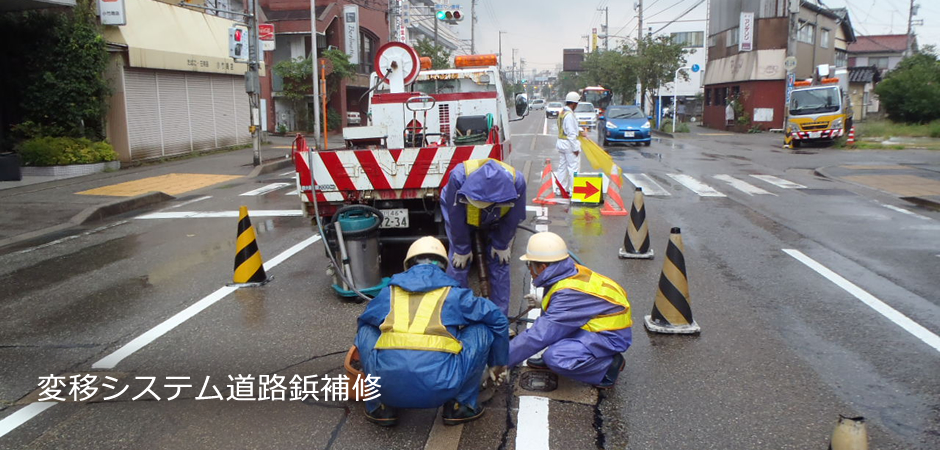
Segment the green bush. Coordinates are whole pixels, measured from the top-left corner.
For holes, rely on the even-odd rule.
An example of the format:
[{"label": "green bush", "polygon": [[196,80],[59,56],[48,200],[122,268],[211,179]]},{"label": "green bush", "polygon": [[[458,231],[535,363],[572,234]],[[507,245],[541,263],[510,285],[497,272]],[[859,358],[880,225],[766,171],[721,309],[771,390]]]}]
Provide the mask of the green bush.
[{"label": "green bush", "polygon": [[[673,133],[672,126],[672,119],[665,119],[661,122],[660,131],[662,132],[669,133]],[[688,124],[684,122],[680,122],[680,123],[676,125],[675,133],[686,133],[690,132]]]},{"label": "green bush", "polygon": [[899,122],[924,124],[940,119],[940,62],[937,55],[927,51],[904,59],[896,68],[886,74],[885,79],[876,86],[875,91],[884,107],[890,119]]},{"label": "green bush", "polygon": [[86,138],[52,137],[39,137],[24,141],[18,145],[17,149],[24,166],[45,166],[98,163],[117,160],[117,155],[110,144],[102,141],[94,142]]}]

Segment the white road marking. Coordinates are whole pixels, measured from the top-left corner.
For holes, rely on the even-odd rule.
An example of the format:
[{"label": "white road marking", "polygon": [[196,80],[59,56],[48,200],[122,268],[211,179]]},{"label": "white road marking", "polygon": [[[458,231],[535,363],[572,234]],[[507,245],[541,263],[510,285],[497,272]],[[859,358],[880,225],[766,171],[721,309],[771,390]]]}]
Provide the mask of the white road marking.
[{"label": "white road marking", "polygon": [[201,201],[206,200],[212,198],[212,196],[205,196],[193,199],[192,199],[163,209],[165,210],[178,208],[183,206],[192,204]]},{"label": "white road marking", "polygon": [[940,337],[872,295],[799,251],[794,249],[784,249],[782,250],[849,293],[911,334],[936,350],[940,352]]},{"label": "white road marking", "polygon": [[51,401],[49,402],[42,402],[32,403],[25,406],[4,419],[0,420],[0,438],[17,428],[19,426],[33,418],[39,414],[57,404],[58,402]]},{"label": "white road marking", "polygon": [[784,189],[805,189],[806,186],[773,176],[769,175],[754,175],[750,175],[750,176],[763,181]]},{"label": "white road marking", "polygon": [[[139,350],[207,308],[238,289],[238,286],[224,286],[134,339],[109,355],[94,363],[91,368],[98,369],[112,369],[124,359]],[[315,235],[295,245],[276,256],[264,264],[265,271],[270,270],[305,248],[320,240],[320,235]]]},{"label": "white road marking", "polygon": [[82,233],[66,237],[52,241],[33,247],[29,248],[13,253],[15,255],[29,253],[41,249],[49,247],[68,241],[93,234],[128,223],[128,220],[125,220],[99,227]]},{"label": "white road marking", "polygon": [[705,197],[726,197],[726,195],[719,192],[710,186],[686,174],[666,174],[668,176],[694,192],[700,196]]},{"label": "white road marking", "polygon": [[638,174],[630,173],[624,173],[623,176],[625,177],[636,187],[642,188],[644,196],[671,196],[671,194],[654,180],[645,173]]},{"label": "white road marking", "polygon": [[261,195],[278,190],[291,185],[291,183],[280,182],[276,183],[269,184],[251,191],[240,194],[240,196],[257,196]]},{"label": "white road marking", "polygon": [[756,195],[777,195],[772,193],[726,174],[722,174],[718,175],[715,175],[714,178],[726,182],[732,187],[751,196]]},{"label": "white road marking", "polygon": [[520,449],[549,449],[549,399],[544,397],[532,396],[521,396],[519,399],[519,407],[517,419],[517,431],[516,435],[515,448]]},{"label": "white road marking", "polygon": [[548,118],[546,117],[543,124],[543,135],[548,135]]},{"label": "white road marking", "polygon": [[[238,211],[181,211],[179,212],[158,212],[142,215],[134,218],[139,220],[156,219],[171,219],[194,218],[236,218],[240,215]],[[250,217],[301,217],[304,213],[300,210],[249,210]]]},{"label": "white road marking", "polygon": [[292,170],[293,171],[290,171],[279,174],[279,176],[286,176],[296,174],[296,171]]},{"label": "white road marking", "polygon": [[879,202],[879,205],[892,210],[914,217],[924,220],[932,220],[930,217],[924,216],[902,208],[895,206],[882,203]]},{"label": "white road marking", "polygon": [[285,194],[286,196],[297,195],[299,194],[299,190],[295,190],[289,191]]}]

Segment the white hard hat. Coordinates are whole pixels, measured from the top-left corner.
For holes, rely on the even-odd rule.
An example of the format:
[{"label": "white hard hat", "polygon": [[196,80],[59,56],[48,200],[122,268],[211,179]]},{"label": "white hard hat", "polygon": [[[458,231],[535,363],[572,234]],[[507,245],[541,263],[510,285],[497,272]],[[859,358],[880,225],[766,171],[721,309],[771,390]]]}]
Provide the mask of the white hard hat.
[{"label": "white hard hat", "polygon": [[581,96],[576,92],[572,91],[567,94],[565,98],[566,103],[576,103],[580,101]]},{"label": "white hard hat", "polygon": [[421,256],[436,256],[443,264],[446,269],[448,262],[447,252],[441,241],[431,236],[425,236],[415,241],[409,248],[404,261],[404,265],[407,270],[413,263],[409,262],[414,258]]},{"label": "white hard hat", "polygon": [[550,232],[541,232],[533,235],[529,238],[527,245],[526,254],[520,257],[522,261],[545,262],[556,262],[566,259],[569,255],[565,241],[557,234]]}]

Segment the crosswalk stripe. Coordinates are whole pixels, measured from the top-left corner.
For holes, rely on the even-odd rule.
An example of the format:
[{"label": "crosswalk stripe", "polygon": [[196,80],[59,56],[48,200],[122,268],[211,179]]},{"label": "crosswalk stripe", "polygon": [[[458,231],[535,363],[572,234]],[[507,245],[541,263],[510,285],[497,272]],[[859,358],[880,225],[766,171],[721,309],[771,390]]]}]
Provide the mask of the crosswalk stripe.
[{"label": "crosswalk stripe", "polygon": [[642,188],[644,196],[672,196],[669,192],[650,177],[644,173],[637,174],[631,173],[625,173],[624,176],[636,187]]},{"label": "crosswalk stripe", "polygon": [[682,174],[666,174],[671,178],[702,197],[726,197],[726,195],[716,190],[710,186],[688,175]]},{"label": "crosswalk stripe", "polygon": [[753,175],[752,173],[751,177],[758,179],[784,189],[805,189],[806,186],[773,176],[769,175]]},{"label": "crosswalk stripe", "polygon": [[256,196],[265,194],[291,185],[291,183],[282,183],[274,183],[266,185],[257,189],[240,194],[240,196]]},{"label": "crosswalk stripe", "polygon": [[777,195],[746,182],[725,174],[715,175],[714,178],[726,182],[732,187],[749,195]]},{"label": "crosswalk stripe", "polygon": [[517,417],[517,428],[515,448],[520,449],[532,448],[533,449],[550,449],[549,436],[549,399],[544,397],[532,396],[519,396],[519,407]]}]

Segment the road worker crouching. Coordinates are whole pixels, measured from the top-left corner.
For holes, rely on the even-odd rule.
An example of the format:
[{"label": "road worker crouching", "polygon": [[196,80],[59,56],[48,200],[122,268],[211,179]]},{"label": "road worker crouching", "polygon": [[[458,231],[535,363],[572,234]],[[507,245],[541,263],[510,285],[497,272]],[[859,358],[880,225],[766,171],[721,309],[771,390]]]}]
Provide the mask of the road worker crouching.
[{"label": "road worker crouching", "polygon": [[482,416],[484,409],[477,401],[484,369],[488,364],[491,378],[505,379],[509,343],[507,318],[491,301],[474,296],[471,290],[462,288],[457,281],[445,273],[448,263],[448,255],[442,243],[433,237],[423,237],[410,246],[404,264],[406,271],[392,277],[389,285],[372,300],[358,320],[357,344],[364,373],[380,378],[380,397],[366,402],[366,418],[383,427],[397,424],[397,408],[436,408],[443,405],[443,424],[454,425],[471,421]]}]

